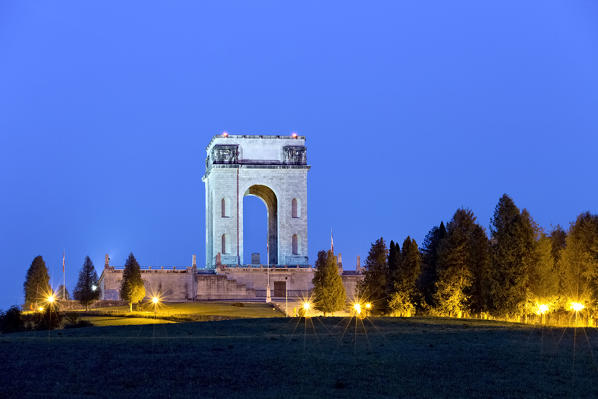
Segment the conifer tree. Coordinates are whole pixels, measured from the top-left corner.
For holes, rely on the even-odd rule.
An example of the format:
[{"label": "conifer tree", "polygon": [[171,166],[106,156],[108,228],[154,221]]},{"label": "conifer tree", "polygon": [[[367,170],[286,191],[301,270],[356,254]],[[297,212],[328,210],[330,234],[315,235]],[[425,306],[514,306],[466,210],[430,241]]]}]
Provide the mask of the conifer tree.
[{"label": "conifer tree", "polygon": [[435,301],[438,313],[445,316],[456,316],[460,317],[469,310],[468,306],[470,297],[468,293],[473,282],[471,246],[471,234],[475,227],[475,219],[471,211],[458,208],[447,228],[447,234],[440,246],[437,259],[438,277],[436,284]]},{"label": "conifer tree", "polygon": [[469,310],[474,314],[480,314],[489,310],[488,304],[489,300],[488,296],[491,270],[490,255],[490,243],[483,227],[476,223],[473,227],[469,237],[470,263],[471,274],[472,280],[470,288],[465,291],[469,298]]},{"label": "conifer tree", "polygon": [[535,258],[532,266],[530,270],[529,299],[532,312],[540,304],[556,303],[558,297],[559,287],[559,276],[557,272],[552,247],[552,239],[542,233],[535,246]]},{"label": "conifer tree", "polygon": [[24,284],[25,302],[28,306],[35,306],[37,309],[37,303],[43,300],[51,291],[49,283],[49,278],[48,271],[42,256],[35,257],[26,274],[26,279]]},{"label": "conifer tree", "polygon": [[554,260],[554,264],[557,265],[560,258],[561,252],[565,247],[566,243],[567,234],[560,225],[556,225],[553,229],[550,234],[551,244],[551,248],[552,248],[551,252]]},{"label": "conifer tree", "polygon": [[385,242],[383,238],[380,238],[372,244],[364,265],[365,269],[364,278],[359,287],[359,293],[360,297],[373,303],[374,307],[373,312],[378,313],[385,313],[387,302],[388,266],[387,261],[388,251]]},{"label": "conifer tree", "polygon": [[395,285],[399,278],[399,270],[401,266],[401,249],[397,242],[396,245],[392,239],[389,246],[388,261],[388,273],[387,290],[390,295],[395,289]]},{"label": "conifer tree", "polygon": [[95,300],[99,299],[100,293],[98,286],[98,276],[93,264],[89,256],[86,256],[84,263],[80,271],[78,281],[74,293],[74,298],[77,300],[88,310],[89,304]]},{"label": "conifer tree", "polygon": [[132,253],[131,252],[127,259],[123,273],[122,283],[121,284],[120,295],[122,299],[128,301],[130,308],[131,313],[132,311],[132,305],[141,301],[145,296],[145,289],[141,274],[140,266]]},{"label": "conifer tree", "polygon": [[511,316],[520,315],[524,312],[524,308],[528,292],[530,266],[533,260],[535,237],[534,225],[527,211],[520,212],[513,201],[508,195],[504,194],[500,199],[496,207],[491,223],[492,245],[491,251],[492,269],[490,296],[492,311],[496,316]]},{"label": "conifer tree", "polygon": [[345,307],[346,299],[346,292],[338,269],[337,258],[332,251],[319,251],[313,281],[313,291],[314,305],[315,309],[322,311],[325,317],[327,313],[331,313],[341,310]]},{"label": "conifer tree", "polygon": [[562,293],[563,297],[570,301],[582,302],[587,306],[593,304],[598,303],[598,216],[585,212],[578,216],[575,222],[571,225],[566,241],[566,248],[562,250],[559,262],[559,267],[562,272]]},{"label": "conifer tree", "polygon": [[415,240],[408,237],[403,242],[400,259],[400,263],[394,284],[394,289],[389,298],[389,308],[392,312],[401,316],[411,316],[414,312],[416,304],[418,304],[420,297],[416,284],[421,268],[421,263],[420,254]]},{"label": "conifer tree", "polygon": [[434,300],[435,286],[438,277],[437,274],[437,265],[438,251],[441,242],[446,236],[446,229],[444,224],[443,222],[438,226],[434,226],[428,233],[425,238],[421,249],[422,259],[421,273],[418,279],[418,287],[427,308],[435,306]]}]

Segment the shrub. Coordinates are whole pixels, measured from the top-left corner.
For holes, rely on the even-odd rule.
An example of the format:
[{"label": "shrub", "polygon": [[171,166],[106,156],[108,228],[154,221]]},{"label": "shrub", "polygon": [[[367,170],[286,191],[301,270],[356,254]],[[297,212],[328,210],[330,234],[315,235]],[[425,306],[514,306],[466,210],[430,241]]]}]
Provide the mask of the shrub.
[{"label": "shrub", "polygon": [[0,331],[3,333],[8,333],[21,331],[25,330],[25,326],[22,318],[20,309],[16,306],[12,306],[5,312],[0,312]]}]

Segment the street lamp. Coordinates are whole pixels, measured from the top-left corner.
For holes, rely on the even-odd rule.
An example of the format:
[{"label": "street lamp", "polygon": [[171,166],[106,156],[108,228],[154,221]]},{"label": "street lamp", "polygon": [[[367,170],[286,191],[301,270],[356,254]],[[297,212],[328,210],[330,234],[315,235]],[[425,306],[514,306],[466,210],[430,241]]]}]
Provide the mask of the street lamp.
[{"label": "street lamp", "polygon": [[155,320],[157,317],[157,306],[160,300],[159,297],[155,296],[152,297],[152,301],[154,308],[154,312]]}]

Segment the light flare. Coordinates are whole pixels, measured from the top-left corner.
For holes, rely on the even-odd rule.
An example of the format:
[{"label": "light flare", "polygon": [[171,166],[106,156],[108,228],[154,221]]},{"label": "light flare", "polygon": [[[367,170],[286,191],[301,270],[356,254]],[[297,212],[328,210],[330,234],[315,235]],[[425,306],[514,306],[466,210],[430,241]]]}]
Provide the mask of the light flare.
[{"label": "light flare", "polygon": [[572,302],[570,305],[570,309],[571,309],[576,312],[578,312],[584,309],[585,307],[582,303],[576,302]]}]

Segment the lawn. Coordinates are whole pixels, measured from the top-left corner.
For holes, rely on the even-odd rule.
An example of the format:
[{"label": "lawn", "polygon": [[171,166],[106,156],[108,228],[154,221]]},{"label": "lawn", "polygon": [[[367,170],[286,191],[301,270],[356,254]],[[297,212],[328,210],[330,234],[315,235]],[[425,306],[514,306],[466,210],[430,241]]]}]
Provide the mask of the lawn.
[{"label": "lawn", "polygon": [[378,319],[357,321],[345,318],[309,319],[272,318],[230,320],[211,322],[102,327],[0,335],[0,384],[6,397],[53,397],[97,395],[115,397],[216,397],[229,398],[272,397],[530,397],[598,397],[598,367],[594,357],[598,349],[598,331],[591,329],[540,328],[500,322],[433,319]]},{"label": "lawn", "polygon": [[137,310],[130,312],[128,306],[96,308],[87,312],[79,311],[82,319],[92,322],[95,326],[149,324],[171,322],[207,321],[242,318],[264,318],[281,317],[285,315],[270,305],[265,303],[216,302],[199,302],[193,303],[187,302],[185,303],[159,303],[154,312],[154,305],[150,303],[141,304]]}]

